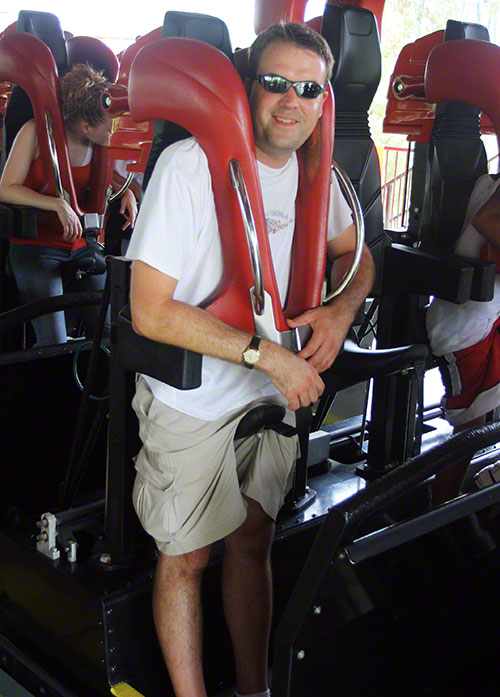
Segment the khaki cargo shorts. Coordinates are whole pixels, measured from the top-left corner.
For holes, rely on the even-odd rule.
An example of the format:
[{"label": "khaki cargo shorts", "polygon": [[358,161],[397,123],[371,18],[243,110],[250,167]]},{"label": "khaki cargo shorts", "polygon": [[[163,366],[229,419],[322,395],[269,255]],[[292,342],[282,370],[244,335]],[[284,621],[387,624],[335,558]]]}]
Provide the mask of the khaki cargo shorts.
[{"label": "khaki cargo shorts", "polygon": [[[242,494],[258,502],[271,518],[275,519],[292,484],[294,465],[298,455],[298,436],[288,438],[268,429],[246,439],[234,440],[234,434],[241,418],[256,405],[269,400],[259,400],[227,414],[214,421],[203,421],[180,412],[164,404],[155,398],[144,378],[139,375],[132,405],[139,419],[140,435],[143,445],[136,459],[136,477],[133,493],[134,507],[145,530],[155,539],[158,548],[163,554],[174,555],[183,554],[199,549],[225,537],[239,527],[246,519],[246,503]],[[295,425],[295,413],[287,410],[286,422]]]}]

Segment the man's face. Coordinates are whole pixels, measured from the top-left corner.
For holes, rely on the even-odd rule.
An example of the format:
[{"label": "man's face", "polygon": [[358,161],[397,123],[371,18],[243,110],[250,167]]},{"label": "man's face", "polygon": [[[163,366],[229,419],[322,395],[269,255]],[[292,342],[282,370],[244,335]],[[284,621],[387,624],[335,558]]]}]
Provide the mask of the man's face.
[{"label": "man's face", "polygon": [[[306,99],[298,96],[292,86],[284,95],[267,92],[257,81],[252,81],[250,101],[257,158],[262,163],[275,168],[283,166],[291,156],[309,137],[322,113],[324,99],[328,96],[326,91],[314,99]],[[299,47],[293,44],[280,41],[275,41],[266,47],[260,59],[257,74],[261,75],[272,74],[284,77],[293,82],[304,81],[314,81],[323,86],[326,82],[326,65],[322,58],[314,52]]]}]

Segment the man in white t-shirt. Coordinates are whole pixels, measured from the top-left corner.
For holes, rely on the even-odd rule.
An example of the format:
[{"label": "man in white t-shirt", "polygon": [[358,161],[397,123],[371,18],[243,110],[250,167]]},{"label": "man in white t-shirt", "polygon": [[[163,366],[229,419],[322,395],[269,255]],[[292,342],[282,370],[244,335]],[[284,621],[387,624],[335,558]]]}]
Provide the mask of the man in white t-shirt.
[{"label": "man in white t-shirt", "polygon": [[[287,405],[287,419],[293,423],[295,409],[315,403],[325,387],[319,374],[333,363],[359,306],[371,287],[374,265],[366,247],[357,273],[349,288],[329,305],[311,309],[288,323],[293,327],[309,324],[314,332],[304,349],[296,354],[273,342],[230,327],[198,306],[214,294],[222,277],[223,263],[210,175],[205,154],[192,138],[169,147],[159,158],[145,196],[127,255],[133,259],[131,294],[132,319],[135,331],[152,339],[203,353],[202,386],[186,393],[141,375],[134,401],[144,445],[137,459],[134,504],[144,528],[154,537],[160,552],[154,588],[154,615],[158,636],[177,697],[206,697],[201,660],[200,582],[213,542],[224,538],[223,594],[224,610],[234,649],[238,695],[267,696],[267,660],[271,610],[270,550],[276,517],[290,483],[297,454],[297,441],[267,430],[249,438],[233,440],[238,422],[256,403],[274,401]],[[321,114],[334,59],[324,39],[303,24],[282,24],[271,27],[258,37],[251,49],[249,94],[257,159],[273,263],[282,302],[287,296],[298,181],[297,149],[309,138]],[[332,183],[328,232],[328,252],[333,262],[332,280],[335,284],[352,262],[356,236],[349,209],[336,183]]]},{"label": "man in white t-shirt", "polygon": [[[427,330],[433,352],[437,356],[445,391],[442,402],[447,419],[456,432],[484,424],[487,413],[500,406],[500,282],[500,263],[497,263],[497,273],[493,298],[490,302],[469,301],[462,304],[456,304],[436,298],[431,304],[426,317]],[[482,247],[488,242],[493,257],[500,257],[500,179],[483,174],[476,182],[468,205],[463,228],[453,251],[459,255],[479,259]],[[437,475],[433,487],[433,504],[437,505],[458,495],[471,458],[461,458]],[[500,463],[493,463],[478,474],[477,483],[481,487],[500,479]]]}]

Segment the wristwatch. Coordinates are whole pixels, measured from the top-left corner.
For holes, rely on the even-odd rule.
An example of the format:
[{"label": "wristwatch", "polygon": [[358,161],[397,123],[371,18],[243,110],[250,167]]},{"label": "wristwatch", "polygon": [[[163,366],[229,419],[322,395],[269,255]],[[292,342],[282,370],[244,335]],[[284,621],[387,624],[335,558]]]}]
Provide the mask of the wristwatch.
[{"label": "wristwatch", "polygon": [[260,336],[255,335],[248,346],[242,354],[243,361],[243,365],[248,368],[252,370],[259,360],[260,356],[259,345],[261,340]]}]

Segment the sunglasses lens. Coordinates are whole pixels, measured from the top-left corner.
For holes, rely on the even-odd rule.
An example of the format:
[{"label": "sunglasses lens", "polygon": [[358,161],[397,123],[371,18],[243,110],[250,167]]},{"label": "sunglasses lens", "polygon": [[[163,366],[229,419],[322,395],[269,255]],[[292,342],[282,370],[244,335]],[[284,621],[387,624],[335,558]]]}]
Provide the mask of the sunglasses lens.
[{"label": "sunglasses lens", "polygon": [[300,97],[308,99],[313,99],[318,97],[323,91],[322,87],[317,83],[312,81],[308,81],[297,84],[297,92]]},{"label": "sunglasses lens", "polygon": [[289,88],[291,84],[289,81],[282,77],[273,75],[265,75],[267,76],[262,76],[261,81],[262,86],[269,92],[282,94],[286,92]]},{"label": "sunglasses lens", "polygon": [[285,93],[293,86],[298,96],[307,99],[315,99],[324,91],[324,87],[313,81],[301,81],[293,83],[286,78],[278,75],[271,75],[263,75],[256,78],[264,89],[272,93],[281,94]]}]

